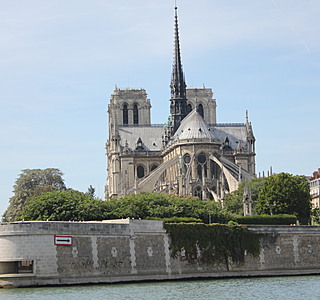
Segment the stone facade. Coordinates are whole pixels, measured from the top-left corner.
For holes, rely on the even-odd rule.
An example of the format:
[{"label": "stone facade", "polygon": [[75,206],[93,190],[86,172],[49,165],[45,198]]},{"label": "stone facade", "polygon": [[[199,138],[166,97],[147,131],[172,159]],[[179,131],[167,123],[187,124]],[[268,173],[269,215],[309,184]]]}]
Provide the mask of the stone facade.
[{"label": "stone facade", "polygon": [[214,199],[218,201],[223,201],[224,195],[237,189],[239,182],[249,180],[256,176],[255,165],[255,139],[252,127],[247,114],[245,122],[240,124],[217,124],[216,109],[216,101],[211,88],[201,87],[186,88],[181,62],[177,14],[175,18],[175,40],[174,59],[171,85],[170,115],[167,121],[162,125],[151,124],[150,115],[151,104],[144,89],[115,89],[111,97],[108,108],[109,124],[109,139],[106,144],[107,170],[106,198],[123,196],[130,193],[151,192],[161,192],[197,196],[202,199]]},{"label": "stone facade", "polygon": [[[237,264],[229,263],[228,269],[225,265],[206,264],[199,261],[191,263],[184,258],[183,254],[173,260],[170,254],[170,238],[163,228],[162,222],[158,221],[132,220],[126,219],[103,222],[36,222],[2,223],[0,227],[0,286],[25,286],[122,282],[148,280],[160,280],[194,278],[201,277],[205,278],[282,275],[315,274],[320,274],[320,227],[314,226],[250,226],[249,229],[264,235],[261,241],[261,251],[259,257],[245,256],[245,263]],[[72,243],[68,245],[55,245],[55,236],[67,236],[72,238]],[[19,263],[23,266],[27,261],[31,267],[27,269],[15,268]]]},{"label": "stone facade", "polygon": [[317,208],[320,207],[320,169],[319,167],[318,171],[313,172],[312,176],[309,179],[310,193],[311,197],[312,205],[313,208]]}]

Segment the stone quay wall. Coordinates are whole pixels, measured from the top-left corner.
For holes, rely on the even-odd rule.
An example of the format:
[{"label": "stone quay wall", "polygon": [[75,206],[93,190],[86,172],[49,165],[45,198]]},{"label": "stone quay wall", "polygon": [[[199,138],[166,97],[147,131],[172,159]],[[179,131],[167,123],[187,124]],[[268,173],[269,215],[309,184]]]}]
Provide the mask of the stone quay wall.
[{"label": "stone quay wall", "polygon": [[126,219],[97,222],[32,222],[0,223],[0,287],[37,286],[49,285],[127,282],[137,281],[200,278],[295,275],[310,274],[320,274],[320,226],[250,226],[249,229],[264,234],[261,240],[261,249],[259,257],[246,256],[244,263],[238,264],[229,263],[228,269],[225,265],[204,264],[199,261],[189,263],[183,256],[173,259],[170,254],[170,238],[164,229],[161,221],[133,220]]}]

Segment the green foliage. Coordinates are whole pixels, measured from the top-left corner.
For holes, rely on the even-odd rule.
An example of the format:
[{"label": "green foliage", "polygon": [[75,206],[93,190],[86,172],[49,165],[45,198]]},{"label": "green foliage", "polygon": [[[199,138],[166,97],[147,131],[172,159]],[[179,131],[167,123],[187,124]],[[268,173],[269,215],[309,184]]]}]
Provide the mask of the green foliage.
[{"label": "green foliage", "polygon": [[166,223],[202,223],[204,222],[200,219],[193,218],[189,217],[178,217],[164,218],[148,217],[145,219],[150,220],[160,220]]},{"label": "green foliage", "polygon": [[32,220],[80,220],[94,220],[127,218],[144,219],[159,219],[170,220],[176,222],[191,222],[208,222],[210,218],[213,222],[226,223],[232,218],[229,214],[225,212],[214,201],[204,201],[194,197],[180,197],[171,195],[157,194],[148,194],[146,193],[126,196],[120,199],[111,199],[107,201],[98,200],[87,194],[72,190],[58,191],[44,194],[38,197],[31,198],[26,204],[22,214],[19,219]]},{"label": "green foliage", "polygon": [[[234,224],[230,225],[214,224],[208,225],[204,224],[186,223],[167,223],[163,226],[170,235],[171,239],[170,247],[172,257],[175,258],[184,253],[185,258],[190,262],[194,262],[199,260],[205,263],[211,263],[224,264],[228,267],[229,258],[235,263],[240,263],[244,261],[245,255],[246,252],[255,257],[259,255],[260,251],[260,239],[261,235],[255,233],[241,226]],[[198,255],[199,251],[200,249],[200,256]]]},{"label": "green foliage", "polygon": [[223,202],[224,208],[225,210],[235,214],[242,215],[243,213],[243,200],[244,184],[241,184],[238,189],[230,193],[226,194]]},{"label": "green foliage", "polygon": [[12,221],[16,220],[26,202],[32,197],[38,196],[44,193],[56,190],[65,190],[65,186],[63,178],[62,179],[63,173],[58,169],[49,168],[45,169],[29,169],[23,170],[15,182],[13,193],[15,195],[9,199],[9,205],[6,211],[3,216],[3,221]]},{"label": "green foliage", "polygon": [[286,173],[281,173],[268,177],[265,183],[261,188],[258,197],[256,208],[257,214],[267,214],[271,215],[280,214],[285,214],[296,215],[299,221],[303,224],[307,224],[310,218],[311,202],[308,180],[303,176],[296,176]]},{"label": "green foliage", "polygon": [[[235,214],[242,215],[243,213],[243,197],[246,183],[242,183],[237,190],[233,192],[226,195],[224,201],[224,208],[228,211]],[[265,184],[267,178],[263,177],[264,178],[255,178],[248,182],[248,185],[251,192],[252,208],[253,212],[255,210],[255,206],[257,201],[259,192],[261,187]]]},{"label": "green foliage", "polygon": [[88,188],[88,189],[86,193],[88,195],[92,196],[92,198],[95,198],[95,189],[91,184]]},{"label": "green foliage", "polygon": [[65,191],[55,191],[46,193],[28,200],[20,215],[20,219],[29,220],[38,220],[61,221],[77,221],[100,220],[104,219],[104,215],[106,210],[105,201],[93,199],[92,196],[80,192],[75,190],[70,189]]},{"label": "green foliage", "polygon": [[268,225],[287,225],[296,224],[297,218],[295,215],[291,215],[284,214],[280,215],[260,215],[250,216],[242,217],[244,216],[239,216],[235,218],[236,222],[240,224],[247,224]]},{"label": "green foliage", "polygon": [[315,208],[311,210],[311,215],[313,224],[320,224],[320,208],[318,207]]},{"label": "green foliage", "polygon": [[139,218],[143,219],[150,218],[162,218],[183,217],[201,219],[203,222],[208,223],[210,218],[211,222],[227,223],[232,217],[228,212],[224,212],[219,206],[218,204],[213,201],[203,201],[196,197],[186,196],[188,197],[183,197],[172,195],[154,193],[156,194],[143,193],[141,194],[133,195],[128,195],[120,199],[109,199],[108,204],[109,212],[106,218]]}]

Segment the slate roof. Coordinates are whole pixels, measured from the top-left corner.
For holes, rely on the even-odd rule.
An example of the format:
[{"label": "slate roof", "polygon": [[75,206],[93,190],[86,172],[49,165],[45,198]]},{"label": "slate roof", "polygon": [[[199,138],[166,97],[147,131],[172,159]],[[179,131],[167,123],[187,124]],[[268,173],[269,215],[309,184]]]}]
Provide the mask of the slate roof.
[{"label": "slate roof", "polygon": [[243,146],[246,145],[246,141],[247,135],[246,128],[245,124],[241,124],[240,123],[236,124],[224,124],[222,125],[218,124],[214,125],[210,125],[211,130],[212,134],[222,142],[224,142],[227,136],[229,139],[229,144],[231,148],[236,149],[238,144],[241,143]]},{"label": "slate roof", "polygon": [[121,139],[121,146],[125,146],[126,140],[128,144],[128,147],[134,150],[136,147],[137,142],[140,137],[146,150],[151,151],[160,151],[162,148],[162,135],[164,131],[163,129],[163,125],[145,125],[147,126],[139,125],[133,125],[129,126],[119,126],[119,132]]},{"label": "slate roof", "polygon": [[213,139],[214,137],[212,133],[211,134],[211,129],[206,123],[200,114],[195,109],[187,115],[183,120],[180,125],[173,137],[173,141],[177,140],[177,139],[181,140],[190,139]]},{"label": "slate roof", "polygon": [[[173,141],[177,140],[194,139],[203,139],[207,138],[212,139],[218,139],[222,144],[228,136],[230,146],[234,149],[236,149],[239,143],[246,146],[246,139],[247,135],[246,131],[246,127],[244,123],[232,124],[222,124],[208,125],[195,109],[182,121],[182,122],[174,136]],[[119,127],[119,132],[121,139],[121,146],[125,146],[127,140],[128,147],[135,150],[139,137],[140,137],[146,150],[149,151],[162,151],[162,135],[164,132],[163,125],[129,125]]]}]

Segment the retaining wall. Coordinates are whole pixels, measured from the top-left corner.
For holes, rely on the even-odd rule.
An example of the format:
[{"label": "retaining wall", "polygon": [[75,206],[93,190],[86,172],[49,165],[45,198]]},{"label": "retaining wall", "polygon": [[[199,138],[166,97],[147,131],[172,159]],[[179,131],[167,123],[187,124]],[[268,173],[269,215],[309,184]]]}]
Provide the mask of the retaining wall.
[{"label": "retaining wall", "polygon": [[0,223],[0,287],[96,283],[106,283],[134,281],[197,278],[201,277],[205,278],[290,275],[307,274],[320,274],[320,227],[314,226],[250,226],[249,229],[264,234],[262,239],[260,257],[254,258],[249,255],[245,257],[245,262],[241,264],[218,265],[211,264],[207,265],[198,261],[191,263],[185,260],[183,256],[174,259],[170,256],[169,243],[169,238],[164,229],[161,221],[132,220],[127,219],[104,222],[32,222]]}]

